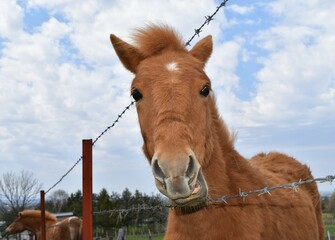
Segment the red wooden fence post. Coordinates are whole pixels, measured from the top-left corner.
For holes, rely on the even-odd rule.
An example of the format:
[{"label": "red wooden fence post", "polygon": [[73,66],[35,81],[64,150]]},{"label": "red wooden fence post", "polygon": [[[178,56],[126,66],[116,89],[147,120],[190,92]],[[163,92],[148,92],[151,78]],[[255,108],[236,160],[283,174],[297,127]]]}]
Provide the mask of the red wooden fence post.
[{"label": "red wooden fence post", "polygon": [[42,191],[40,191],[40,200],[41,216],[41,240],[46,240],[46,230],[45,213],[45,193],[42,189]]},{"label": "red wooden fence post", "polygon": [[83,217],[83,240],[92,240],[93,236],[93,232],[92,227],[93,229],[92,210],[92,139],[86,139],[82,141],[83,151],[83,158],[82,162],[83,176],[83,203],[82,207]]}]

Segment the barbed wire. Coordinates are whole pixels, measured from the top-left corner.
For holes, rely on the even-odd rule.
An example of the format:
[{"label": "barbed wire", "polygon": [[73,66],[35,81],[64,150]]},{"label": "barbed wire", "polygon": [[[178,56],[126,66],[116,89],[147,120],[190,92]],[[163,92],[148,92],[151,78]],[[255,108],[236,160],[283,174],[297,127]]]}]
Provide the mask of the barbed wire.
[{"label": "barbed wire", "polygon": [[[135,102],[136,101],[131,101],[131,103],[125,107],[123,111],[118,115],[116,119],[112,124],[113,125],[108,126],[100,133],[98,137],[97,136],[93,142],[92,141],[92,146],[94,146],[99,139],[108,131],[116,125],[122,117],[130,108]],[[46,191],[45,192],[46,195],[49,192],[59,184],[74,168],[80,163],[83,158],[82,155],[72,166],[61,178]]]},{"label": "barbed wire", "polygon": [[75,167],[75,166],[79,164],[79,163],[82,159],[83,157],[81,156],[64,175],[62,175],[62,177],[54,184],[47,190],[45,191],[45,195],[58,185]]},{"label": "barbed wire", "polygon": [[[190,46],[190,44],[196,35],[198,37],[201,32],[203,27],[207,24],[208,25],[214,18],[214,17],[221,8],[225,7],[225,6],[228,1],[229,0],[223,0],[220,5],[216,7],[216,10],[212,13],[214,14],[205,16],[205,20],[203,24],[197,29],[195,29],[195,33],[193,35],[185,44],[186,46]],[[113,123],[113,124],[107,127],[102,131],[98,137],[97,136],[93,142],[92,141],[92,146],[94,146],[99,139],[107,132],[112,128],[114,127],[116,123],[118,123],[121,118],[125,113],[135,102],[136,101],[131,101],[131,103],[119,114],[117,118]],[[45,193],[46,194],[56,187],[79,163],[82,159],[82,155],[72,166],[59,180],[48,189]]]},{"label": "barbed wire", "polygon": [[[204,205],[204,206],[208,206],[216,204],[223,203],[227,205],[230,204],[226,201],[233,198],[242,198],[244,199],[250,195],[254,194],[258,194],[258,197],[262,195],[267,194],[271,195],[271,191],[282,189],[291,189],[296,192],[298,191],[298,187],[304,184],[313,183],[313,182],[320,183],[328,182],[331,184],[335,179],[335,175],[330,175],[323,178],[319,178],[304,180],[300,180],[296,182],[292,182],[292,183],[279,186],[267,187],[260,189],[249,191],[244,192],[240,191],[239,193],[232,195],[224,195],[220,197],[216,198],[208,198]],[[117,213],[122,216],[124,213],[123,217],[133,211],[151,210],[160,210],[168,208],[174,208],[177,206],[169,205],[156,205],[152,206],[145,204],[135,207],[105,210],[93,212],[93,215],[100,215]]]},{"label": "barbed wire", "polygon": [[109,214],[111,215],[115,213],[121,214],[125,214],[126,215],[131,212],[137,211],[137,212],[141,211],[150,210],[162,210],[165,208],[169,208],[172,206],[168,205],[156,205],[152,206],[145,204],[141,204],[143,205],[139,205],[136,207],[127,208],[113,209],[99,211],[95,211],[94,210],[93,215],[104,215]]},{"label": "barbed wire", "polygon": [[214,18],[214,17],[221,8],[225,7],[225,6],[228,1],[229,0],[223,0],[220,5],[216,7],[216,9],[212,15],[209,15],[205,16],[205,20],[201,26],[199,28],[195,29],[194,28],[194,33],[192,37],[187,41],[185,45],[188,46],[190,46],[190,44],[195,37],[196,36],[200,37],[199,36],[202,31],[202,29],[204,26],[209,24]]},{"label": "barbed wire", "polygon": [[238,194],[232,195],[226,195],[216,198],[209,198],[207,201],[207,205],[210,205],[214,203],[223,202],[227,204],[228,204],[227,200],[229,199],[236,198],[240,198],[238,197],[244,198],[244,199],[250,195],[254,194],[258,194],[260,196],[264,194],[268,194],[271,195],[271,191],[273,191],[279,189],[292,189],[297,192],[299,186],[304,185],[302,184],[312,183],[314,182],[319,183],[330,182],[330,184],[334,181],[335,177],[335,175],[330,175],[323,178],[318,178],[305,180],[301,180],[292,183],[279,186],[267,187],[260,189],[249,191],[243,192],[240,188],[240,192]]},{"label": "barbed wire", "polygon": [[97,141],[108,131],[115,126],[115,124],[119,122],[119,121],[126,112],[128,110],[129,110],[132,105],[134,105],[135,101],[131,101],[131,103],[127,106],[125,108],[118,116],[114,122],[113,121],[112,125],[106,127],[104,131],[102,131],[100,135],[92,142],[92,146],[94,146]]}]

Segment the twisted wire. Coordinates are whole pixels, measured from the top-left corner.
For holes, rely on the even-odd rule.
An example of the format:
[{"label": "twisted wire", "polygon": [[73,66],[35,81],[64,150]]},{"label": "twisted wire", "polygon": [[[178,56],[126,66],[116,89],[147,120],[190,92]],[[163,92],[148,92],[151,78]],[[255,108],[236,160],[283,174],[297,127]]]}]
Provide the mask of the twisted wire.
[{"label": "twisted wire", "polygon": [[335,175],[330,175],[323,178],[318,178],[305,180],[301,180],[292,183],[279,186],[275,186],[271,187],[267,186],[261,189],[258,189],[250,191],[246,191],[244,192],[240,190],[240,192],[236,194],[232,195],[224,195],[220,197],[216,198],[208,198],[207,203],[209,205],[215,203],[223,202],[227,204],[228,204],[227,200],[234,198],[244,198],[244,199],[250,195],[254,194],[258,194],[260,196],[264,194],[268,194],[271,195],[271,191],[277,190],[280,189],[291,189],[295,191],[297,191],[299,186],[309,183],[316,182],[321,183],[328,182],[332,183],[335,179]]},{"label": "twisted wire", "polygon": [[214,18],[214,17],[221,8],[225,7],[225,6],[228,1],[229,0],[223,0],[220,5],[216,7],[216,10],[212,13],[214,14],[205,16],[205,20],[201,26],[199,28],[195,29],[194,28],[194,33],[191,38],[187,41],[185,45],[188,46],[192,45],[190,44],[195,37],[196,36],[198,36],[199,38],[201,31],[202,33],[202,28],[206,25],[208,25]]}]

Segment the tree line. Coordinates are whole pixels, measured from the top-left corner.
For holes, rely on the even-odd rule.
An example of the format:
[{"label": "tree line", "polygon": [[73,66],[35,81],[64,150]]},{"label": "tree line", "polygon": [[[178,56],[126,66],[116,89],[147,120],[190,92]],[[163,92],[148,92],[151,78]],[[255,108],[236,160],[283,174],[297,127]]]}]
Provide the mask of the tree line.
[{"label": "tree line", "polygon": [[321,197],[321,201],[322,211],[325,213],[330,213],[335,214],[335,191],[332,195],[326,196]]},{"label": "tree line", "polygon": [[[98,194],[94,193],[93,196],[93,226],[94,232],[100,234],[113,233],[119,228],[126,228],[129,234],[145,234],[150,230],[151,233],[159,233],[164,231],[167,218],[167,213],[168,209],[164,207],[160,208],[155,207],[167,205],[167,200],[160,195],[148,195],[137,190],[133,193],[128,190],[127,188],[120,194],[116,192],[109,193],[104,187]],[[63,190],[56,190],[47,199],[45,203],[46,209],[52,212],[72,212],[77,216],[82,216],[82,194],[80,190],[69,195]],[[144,207],[153,207],[153,209],[140,209]]]}]

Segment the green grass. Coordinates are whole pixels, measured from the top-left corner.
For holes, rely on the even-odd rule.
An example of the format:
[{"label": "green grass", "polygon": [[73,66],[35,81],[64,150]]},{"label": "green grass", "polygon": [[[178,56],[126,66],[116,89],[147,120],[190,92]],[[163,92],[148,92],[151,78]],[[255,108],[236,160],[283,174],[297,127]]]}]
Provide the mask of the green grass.
[{"label": "green grass", "polygon": [[335,236],[335,223],[334,216],[335,218],[334,214],[328,213],[323,213],[323,218],[325,226],[326,235],[327,237],[327,233],[329,230],[330,236]]},{"label": "green grass", "polygon": [[[126,239],[129,240],[148,240],[148,236],[135,236],[127,235]],[[160,235],[156,235],[152,236],[152,240],[163,240],[164,236],[164,234],[158,234]],[[107,240],[107,238],[100,238],[100,240]]]},{"label": "green grass", "polygon": [[[127,236],[127,240],[148,240],[148,236]],[[152,236],[152,240],[163,240],[164,236],[163,234],[159,235]]]},{"label": "green grass", "polygon": [[323,218],[324,219],[334,219],[334,214],[330,213],[324,213],[322,214]]},{"label": "green grass", "polygon": [[[335,237],[335,218],[334,214],[328,213],[323,213],[323,218],[325,225],[326,237],[329,230],[330,236]],[[134,236],[128,235],[126,239],[129,240],[148,240],[148,236]],[[163,240],[164,236],[164,234],[158,234],[160,235],[156,235],[152,236],[152,240]],[[105,238],[101,238],[101,240],[108,240]]]},{"label": "green grass", "polygon": [[325,226],[326,236],[328,231],[329,231],[331,237],[332,235],[334,238],[335,234],[335,223],[326,223]]}]

